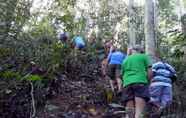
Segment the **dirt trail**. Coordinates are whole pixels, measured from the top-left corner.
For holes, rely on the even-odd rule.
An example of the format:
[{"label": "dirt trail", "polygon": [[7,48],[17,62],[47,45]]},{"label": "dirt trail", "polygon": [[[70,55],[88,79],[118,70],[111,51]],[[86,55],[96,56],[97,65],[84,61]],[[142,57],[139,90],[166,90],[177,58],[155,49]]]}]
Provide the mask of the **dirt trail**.
[{"label": "dirt trail", "polygon": [[69,79],[65,77],[61,77],[59,82],[61,85],[58,91],[58,92],[53,98],[48,100],[43,110],[42,110],[38,113],[38,117],[41,118],[102,118],[104,115],[107,103],[106,91],[110,89],[109,88],[108,80],[103,79],[99,77],[97,79],[93,79],[89,80],[81,78],[83,80],[77,80]]}]

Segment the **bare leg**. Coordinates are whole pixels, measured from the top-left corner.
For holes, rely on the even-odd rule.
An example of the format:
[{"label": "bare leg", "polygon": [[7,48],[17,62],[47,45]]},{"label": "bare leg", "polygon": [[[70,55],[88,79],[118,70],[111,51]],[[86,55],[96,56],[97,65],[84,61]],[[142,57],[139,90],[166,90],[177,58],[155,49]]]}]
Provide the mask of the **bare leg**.
[{"label": "bare leg", "polygon": [[143,118],[143,114],[146,103],[144,99],[139,97],[135,97],[135,118]]},{"label": "bare leg", "polygon": [[74,54],[75,60],[77,58],[78,48],[76,46],[74,50]]},{"label": "bare leg", "polygon": [[117,86],[118,92],[121,92],[122,82],[120,78],[118,78],[116,79],[117,83]]},{"label": "bare leg", "polygon": [[112,92],[114,93],[114,81],[110,79],[111,80],[109,80]]},{"label": "bare leg", "polygon": [[107,59],[104,59],[101,64],[101,68],[103,77],[107,76],[106,75],[106,71],[107,63]]},{"label": "bare leg", "polygon": [[126,118],[134,118],[135,106],[134,101],[133,100],[129,100],[126,104],[126,109],[127,113]]}]

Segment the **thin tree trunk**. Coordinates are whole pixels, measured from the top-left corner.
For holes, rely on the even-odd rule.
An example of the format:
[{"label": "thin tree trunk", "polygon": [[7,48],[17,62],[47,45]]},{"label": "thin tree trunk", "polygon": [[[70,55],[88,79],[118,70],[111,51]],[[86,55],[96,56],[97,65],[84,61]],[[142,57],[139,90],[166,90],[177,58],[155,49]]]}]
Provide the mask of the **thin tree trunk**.
[{"label": "thin tree trunk", "polygon": [[136,44],[136,38],[135,23],[135,13],[133,8],[134,6],[134,0],[129,0],[128,13],[129,11],[129,46],[132,46]]},{"label": "thin tree trunk", "polygon": [[157,49],[158,47],[158,43],[159,45],[158,38],[158,29],[159,15],[158,4],[158,0],[154,0],[154,24],[155,36],[153,37],[155,37],[154,41],[155,39],[155,45]]},{"label": "thin tree trunk", "polygon": [[183,34],[186,36],[186,14],[184,14],[181,18],[181,26]]},{"label": "thin tree trunk", "polygon": [[179,21],[180,29],[182,27],[181,20],[182,15],[183,17],[184,11],[184,5],[183,0],[179,0],[177,1],[179,8],[178,18],[180,22]]},{"label": "thin tree trunk", "polygon": [[185,10],[183,0],[180,0],[178,1],[179,5],[179,14],[180,26],[184,35],[186,36],[186,12],[183,11]]},{"label": "thin tree trunk", "polygon": [[149,56],[154,57],[155,55],[155,31],[154,26],[155,28],[154,21],[154,4],[153,0],[146,0],[145,11],[145,40],[146,52]]}]

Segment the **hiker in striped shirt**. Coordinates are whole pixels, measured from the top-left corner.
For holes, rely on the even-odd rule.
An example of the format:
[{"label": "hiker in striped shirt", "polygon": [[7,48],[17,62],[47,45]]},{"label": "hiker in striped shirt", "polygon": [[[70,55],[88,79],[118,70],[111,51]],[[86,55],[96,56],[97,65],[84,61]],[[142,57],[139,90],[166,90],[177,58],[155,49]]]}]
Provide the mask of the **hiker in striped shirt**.
[{"label": "hiker in striped shirt", "polygon": [[174,68],[169,64],[163,61],[159,58],[157,56],[157,62],[152,65],[153,77],[151,81],[150,87],[149,89],[151,98],[150,99],[150,103],[152,103],[155,107],[156,105],[157,110],[160,112],[166,107],[170,105],[172,101],[172,78],[175,77],[176,77],[176,72]]}]

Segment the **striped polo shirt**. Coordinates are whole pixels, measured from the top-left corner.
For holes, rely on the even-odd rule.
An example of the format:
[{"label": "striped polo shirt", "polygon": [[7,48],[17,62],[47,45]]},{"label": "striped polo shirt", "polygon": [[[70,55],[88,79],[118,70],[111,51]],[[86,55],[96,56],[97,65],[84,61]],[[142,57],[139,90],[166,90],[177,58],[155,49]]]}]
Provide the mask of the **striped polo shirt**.
[{"label": "striped polo shirt", "polygon": [[157,62],[152,65],[153,77],[152,81],[151,86],[157,86],[161,85],[166,86],[170,86],[171,88],[172,84],[170,83],[172,83],[171,79],[170,79],[172,75],[176,75],[176,71],[175,70],[172,66],[167,63],[160,61],[158,62]]}]

